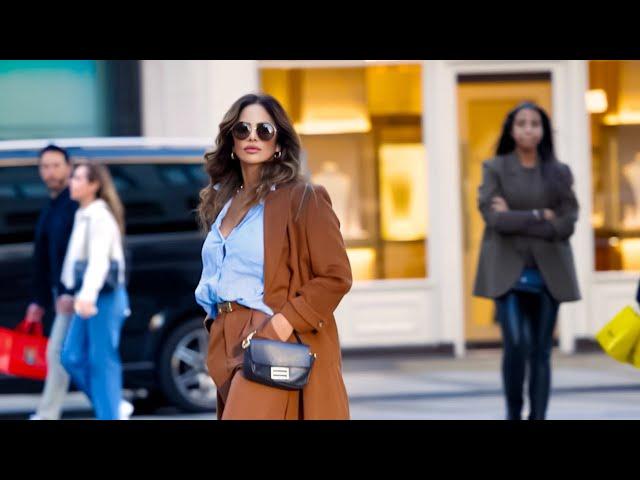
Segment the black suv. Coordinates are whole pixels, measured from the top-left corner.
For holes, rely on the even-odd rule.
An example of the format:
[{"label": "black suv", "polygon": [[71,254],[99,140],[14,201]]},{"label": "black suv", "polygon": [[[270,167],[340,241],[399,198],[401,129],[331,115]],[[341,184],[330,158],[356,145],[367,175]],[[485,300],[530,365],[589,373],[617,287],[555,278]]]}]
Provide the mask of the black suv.
[{"label": "black suv", "polygon": [[[80,140],[0,142],[0,286],[0,326],[12,328],[22,319],[32,291],[32,259],[34,227],[41,209],[47,200],[48,193],[38,174],[37,151],[48,143],[55,143],[68,149],[73,159],[103,162],[108,165],[126,210],[126,234],[125,247],[128,252],[130,278],[128,287],[132,313],[124,325],[120,349],[124,371],[124,388],[134,393],[134,403],[150,405],[172,404],[186,411],[211,411],[215,409],[216,389],[207,372],[205,362],[208,337],[202,323],[205,313],[195,302],[194,292],[201,274],[200,253],[204,237],[197,229],[194,210],[198,204],[199,191],[208,181],[203,168],[203,157],[207,146],[182,142],[174,145],[148,139],[84,139]],[[33,393],[41,391],[43,383],[0,375],[0,393]],[[52,312],[47,313],[44,330],[49,331],[53,318]]]}]

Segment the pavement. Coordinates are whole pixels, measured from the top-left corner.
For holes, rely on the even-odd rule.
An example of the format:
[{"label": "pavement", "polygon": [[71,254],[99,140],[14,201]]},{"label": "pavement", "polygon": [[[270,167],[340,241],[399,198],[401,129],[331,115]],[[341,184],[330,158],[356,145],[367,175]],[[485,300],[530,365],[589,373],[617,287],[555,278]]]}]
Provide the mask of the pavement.
[{"label": "pavement", "polygon": [[[500,420],[505,416],[500,373],[501,350],[476,350],[468,353],[464,358],[436,357],[423,354],[387,353],[345,356],[343,373],[350,399],[351,416],[353,420],[388,419],[400,420],[421,419],[450,420]],[[629,365],[621,364],[600,353],[580,353],[568,355],[556,351],[553,355],[552,394],[547,415],[549,419],[640,419],[640,371]],[[39,395],[1,395],[0,400],[0,419],[23,419],[36,409]],[[74,392],[67,396],[64,406],[63,419],[89,419],[92,415],[90,405],[82,393]],[[215,413],[191,414],[180,412],[173,408],[162,408],[152,414],[134,415],[133,420],[215,419]]]}]

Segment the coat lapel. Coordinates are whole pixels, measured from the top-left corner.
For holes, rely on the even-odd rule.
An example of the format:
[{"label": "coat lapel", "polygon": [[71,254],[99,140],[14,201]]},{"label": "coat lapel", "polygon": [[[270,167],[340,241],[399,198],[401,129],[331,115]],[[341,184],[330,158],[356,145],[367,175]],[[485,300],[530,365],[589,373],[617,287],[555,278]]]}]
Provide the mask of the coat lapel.
[{"label": "coat lapel", "polygon": [[281,255],[287,227],[288,218],[290,211],[288,199],[288,188],[282,186],[270,192],[265,199],[264,208],[264,270],[265,294],[270,291],[270,285],[276,273]]},{"label": "coat lapel", "polygon": [[512,177],[516,177],[518,173],[518,166],[516,162],[519,161],[515,152],[512,152],[505,156],[505,172],[507,176]]}]

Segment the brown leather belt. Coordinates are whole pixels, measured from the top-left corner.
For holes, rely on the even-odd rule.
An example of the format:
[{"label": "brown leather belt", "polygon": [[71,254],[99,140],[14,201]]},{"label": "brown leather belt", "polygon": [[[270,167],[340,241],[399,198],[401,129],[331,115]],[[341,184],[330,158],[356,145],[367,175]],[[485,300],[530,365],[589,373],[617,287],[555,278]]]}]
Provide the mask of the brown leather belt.
[{"label": "brown leather belt", "polygon": [[247,307],[239,304],[235,302],[230,302],[226,301],[228,302],[222,302],[217,304],[217,310],[218,314],[227,313],[229,313],[236,310],[245,310],[249,308]]},{"label": "brown leather belt", "polygon": [[[230,313],[234,311],[241,310],[246,310],[250,308],[242,305],[235,302],[230,302],[225,302],[217,303],[216,307],[218,315],[225,313]],[[211,326],[214,320],[213,318],[206,318],[204,322],[204,326],[209,333]]]}]

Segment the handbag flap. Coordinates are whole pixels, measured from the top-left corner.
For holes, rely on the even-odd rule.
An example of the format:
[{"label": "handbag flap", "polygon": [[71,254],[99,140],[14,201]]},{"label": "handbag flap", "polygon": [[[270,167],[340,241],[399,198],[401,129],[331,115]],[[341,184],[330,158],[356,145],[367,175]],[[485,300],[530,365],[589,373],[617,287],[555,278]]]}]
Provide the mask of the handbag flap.
[{"label": "handbag flap", "polygon": [[252,339],[247,352],[251,361],[259,365],[310,368],[313,358],[307,345],[254,338]]}]

